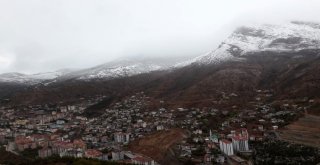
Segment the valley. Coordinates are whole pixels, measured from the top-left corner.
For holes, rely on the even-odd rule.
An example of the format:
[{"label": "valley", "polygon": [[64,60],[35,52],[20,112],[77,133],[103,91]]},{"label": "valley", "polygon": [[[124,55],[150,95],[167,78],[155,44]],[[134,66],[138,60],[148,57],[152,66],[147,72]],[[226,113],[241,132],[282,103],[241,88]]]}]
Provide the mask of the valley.
[{"label": "valley", "polygon": [[280,164],[289,160],[293,164],[315,164],[320,162],[319,138],[320,90],[320,28],[314,24],[299,22],[292,22],[282,25],[264,25],[239,27],[216,49],[208,53],[189,60],[181,60],[124,59],[85,69],[61,72],[53,72],[29,75],[17,73],[0,74],[0,142],[5,149],[6,155],[31,160],[45,160],[57,157],[67,157],[93,159],[105,162],[144,164],[248,164]]}]

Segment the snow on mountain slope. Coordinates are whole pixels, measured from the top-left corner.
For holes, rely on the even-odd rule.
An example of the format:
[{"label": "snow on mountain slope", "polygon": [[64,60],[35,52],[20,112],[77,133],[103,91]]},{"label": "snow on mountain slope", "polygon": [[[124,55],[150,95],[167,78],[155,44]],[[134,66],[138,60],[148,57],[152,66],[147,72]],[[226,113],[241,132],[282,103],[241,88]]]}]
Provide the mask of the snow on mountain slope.
[{"label": "snow on mountain slope", "polygon": [[76,71],[72,69],[60,69],[62,70],[58,70],[53,72],[48,72],[40,73],[29,75],[29,77],[34,79],[45,80],[54,79],[58,77],[62,76],[71,72]]},{"label": "snow on mountain slope", "polygon": [[34,84],[43,82],[47,84],[61,80],[73,79],[77,80],[106,79],[130,76],[160,70],[164,70],[172,68],[177,68],[189,65],[194,63],[199,64],[206,64],[217,63],[229,60],[237,60],[251,52],[262,51],[298,51],[302,49],[320,49],[320,24],[294,21],[289,23],[274,25],[265,24],[261,25],[253,25],[241,27],[236,30],[216,49],[206,54],[187,61],[181,60],[175,60],[171,57],[159,59],[137,57],[133,58],[121,59],[101,65],[87,69],[72,71],[61,71],[43,73],[28,75],[17,73],[0,74],[0,82],[8,82],[29,83]]},{"label": "snow on mountain slope", "polygon": [[0,74],[0,82],[13,82],[22,83],[26,82],[31,80],[27,77],[27,75],[19,73],[12,72],[14,73],[8,73]]},{"label": "snow on mountain slope", "polygon": [[174,65],[167,62],[155,62],[154,60],[146,59],[135,59],[137,60],[129,59],[120,59],[115,61],[100,65],[92,68],[86,69],[71,73],[61,77],[61,79],[75,79],[82,80],[95,79],[110,78],[114,78],[130,76],[145,73],[152,72],[152,71],[168,69],[171,65]]},{"label": "snow on mountain slope", "polygon": [[60,70],[53,72],[40,73],[36,74],[29,75],[17,73],[12,73],[0,74],[0,82],[11,82],[20,83],[35,84],[42,83],[43,85],[47,85],[55,82],[73,79],[78,80],[104,79],[109,79],[123,77],[131,76],[139,74],[146,73],[159,70],[164,70],[168,69],[178,62],[185,60],[185,58],[181,59],[177,58],[157,58],[149,57],[151,58],[143,57],[136,57],[132,58],[120,59],[110,62],[94,67],[88,69],[76,70]]},{"label": "snow on mountain slope", "polygon": [[203,64],[216,63],[220,62],[234,59],[238,59],[250,52],[263,51],[298,51],[302,49],[320,49],[320,24],[294,21],[289,23],[284,24],[272,25],[267,24],[259,25],[255,25],[240,27],[235,31],[216,49],[204,55],[176,65],[176,67],[180,67],[195,63]]},{"label": "snow on mountain slope", "polygon": [[35,84],[40,83],[44,81],[54,79],[68,73],[72,71],[72,70],[67,69],[64,69],[53,72],[48,72],[33,74],[26,74],[18,73],[12,72],[14,73],[8,73],[0,74],[0,82],[20,83],[29,84]]}]

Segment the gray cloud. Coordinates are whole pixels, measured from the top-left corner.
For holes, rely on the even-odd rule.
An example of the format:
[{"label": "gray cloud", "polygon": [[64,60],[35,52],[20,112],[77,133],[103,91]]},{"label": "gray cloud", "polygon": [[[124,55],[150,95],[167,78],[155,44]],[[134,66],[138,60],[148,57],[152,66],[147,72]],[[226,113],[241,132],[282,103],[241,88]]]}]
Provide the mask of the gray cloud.
[{"label": "gray cloud", "polygon": [[316,0],[296,0],[219,0],[88,0],[0,0],[0,72],[11,72],[16,71],[29,73],[54,70],[62,68],[81,68],[88,67],[103,63],[119,57],[143,55],[148,56],[196,56],[213,49],[237,26],[249,23],[275,23],[293,20],[300,20],[320,22],[320,2]]}]

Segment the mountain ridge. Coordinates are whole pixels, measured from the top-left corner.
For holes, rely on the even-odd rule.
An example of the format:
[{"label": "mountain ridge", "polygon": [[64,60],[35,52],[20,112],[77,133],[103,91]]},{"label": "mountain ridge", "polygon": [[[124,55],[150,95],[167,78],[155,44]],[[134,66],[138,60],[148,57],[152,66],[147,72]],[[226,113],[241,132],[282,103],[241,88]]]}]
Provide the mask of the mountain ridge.
[{"label": "mountain ridge", "polygon": [[260,51],[268,51],[283,52],[298,51],[304,49],[320,49],[320,24],[307,22],[291,21],[290,23],[280,24],[256,24],[252,25],[242,26],[238,28],[225,40],[220,44],[218,48],[203,55],[177,65],[180,66],[186,66],[194,63],[203,64],[217,63],[229,60],[241,60],[241,57],[249,53]]},{"label": "mountain ridge", "polygon": [[304,49],[320,49],[320,24],[308,22],[292,21],[293,22],[282,24],[259,24],[243,26],[238,28],[225,40],[220,44],[218,48],[203,55],[188,60],[178,61],[173,61],[169,60],[162,62],[158,62],[149,58],[141,58],[137,57],[129,59],[120,59],[106,63],[90,68],[65,72],[57,71],[53,72],[41,73],[31,75],[17,74],[19,73],[11,74],[9,73],[0,75],[0,82],[6,82],[25,83],[33,85],[41,83],[45,84],[74,79],[72,80],[88,81],[96,79],[110,79],[122,77],[127,77],[140,74],[163,70],[167,70],[184,67],[192,64],[207,65],[213,63],[219,63],[230,60],[243,60],[243,56],[252,52],[267,51],[283,52],[294,51],[298,51]]},{"label": "mountain ridge", "polygon": [[[5,93],[1,98],[10,98],[9,104],[37,104],[67,102],[71,102],[79,100],[79,98],[90,98],[98,95],[102,95],[109,99],[108,104],[137,92],[143,91],[151,97],[158,101],[163,100],[170,106],[177,108],[177,106],[185,107],[210,106],[223,107],[232,105],[238,107],[246,105],[253,99],[255,99],[256,91],[261,89],[266,90],[273,90],[274,96],[269,100],[286,99],[290,100],[293,99],[303,100],[306,98],[318,99],[320,91],[320,49],[315,45],[310,47],[300,46],[303,40],[291,41],[280,39],[281,47],[287,49],[278,49],[279,45],[274,46],[274,40],[278,41],[279,38],[273,38],[261,43],[264,47],[257,49],[253,49],[259,51],[251,51],[252,49],[242,54],[226,52],[231,58],[227,60],[216,60],[210,63],[211,54],[208,54],[205,63],[201,63],[202,56],[196,58],[187,65],[162,70],[158,70],[125,76],[116,76],[110,79],[102,78],[91,79],[90,81],[77,80],[78,76],[70,79],[70,77],[60,81],[50,82],[43,83],[39,85],[28,87],[23,86],[13,92],[0,87],[0,94]],[[226,103],[223,98],[233,93],[242,97],[233,97],[230,102]],[[229,47],[225,42],[217,49],[223,56],[223,52],[227,50],[224,46]],[[269,44],[273,48],[269,50]],[[241,43],[248,43],[240,40]],[[129,65],[126,62],[124,66]]]}]

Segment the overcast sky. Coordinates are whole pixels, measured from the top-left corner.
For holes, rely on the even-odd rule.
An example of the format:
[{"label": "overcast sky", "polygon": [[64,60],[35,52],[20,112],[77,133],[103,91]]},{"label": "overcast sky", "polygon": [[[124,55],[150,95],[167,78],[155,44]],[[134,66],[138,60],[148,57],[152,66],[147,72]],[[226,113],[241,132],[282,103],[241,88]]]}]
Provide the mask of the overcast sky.
[{"label": "overcast sky", "polygon": [[250,23],[275,23],[296,20],[320,22],[320,0],[314,0],[0,0],[0,73],[7,72],[16,72],[31,73],[56,70],[63,68],[85,68],[104,63],[117,58],[131,56],[161,56],[165,57],[184,56],[188,57],[200,55],[213,49],[238,26]]}]

